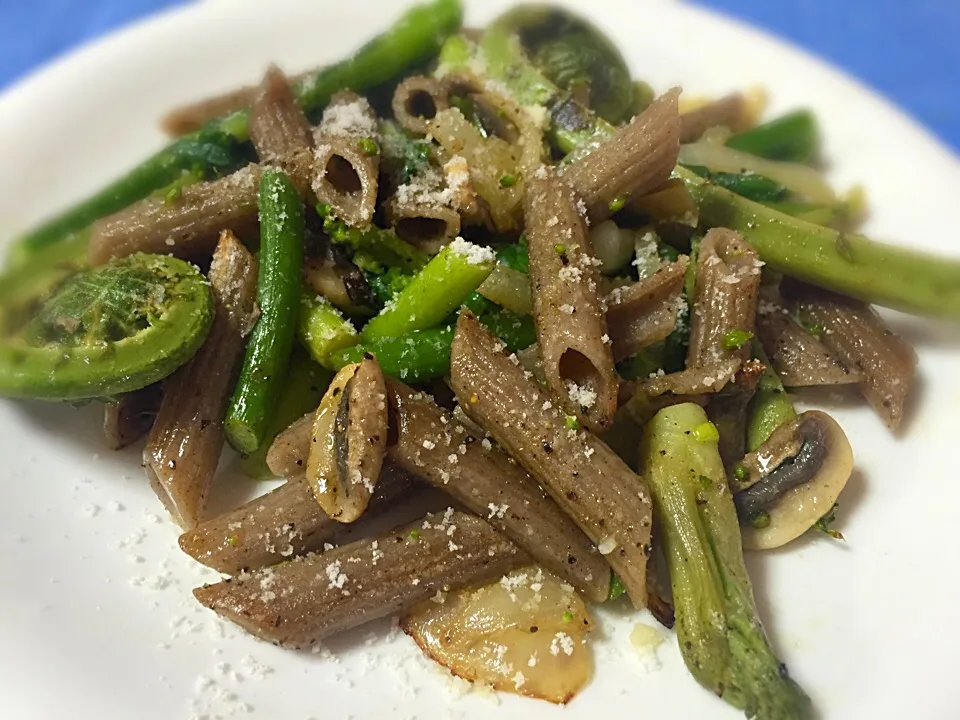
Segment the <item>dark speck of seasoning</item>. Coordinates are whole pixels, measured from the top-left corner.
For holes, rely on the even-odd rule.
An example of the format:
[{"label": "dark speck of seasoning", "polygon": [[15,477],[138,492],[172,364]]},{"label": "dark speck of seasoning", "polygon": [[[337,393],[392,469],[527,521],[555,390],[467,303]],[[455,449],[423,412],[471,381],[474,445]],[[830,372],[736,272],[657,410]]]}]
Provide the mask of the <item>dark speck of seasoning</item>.
[{"label": "dark speck of seasoning", "polygon": [[375,444],[379,443],[380,438],[378,434],[371,436],[368,440],[371,444]]},{"label": "dark speck of seasoning", "polygon": [[530,628],[530,632],[533,633],[539,632],[537,631],[539,630],[538,626],[531,626]]},{"label": "dark speck of seasoning", "polygon": [[691,642],[688,641],[684,643],[684,645],[685,649],[689,651],[692,650],[693,647]]},{"label": "dark speck of seasoning", "polygon": [[296,462],[297,466],[303,466],[303,460],[301,459],[297,459]]},{"label": "dark speck of seasoning", "polygon": [[660,453],[661,456],[665,456],[667,454],[666,450],[661,450]]},{"label": "dark speck of seasoning", "polygon": [[569,500],[573,501],[577,500],[577,496],[576,492],[572,491],[567,491],[566,496]]},{"label": "dark speck of seasoning", "polygon": [[575,470],[571,472],[573,477],[577,477],[579,476],[579,472]]},{"label": "dark speck of seasoning", "polygon": [[365,352],[362,357],[366,360],[373,360],[374,356],[370,353],[369,352]]},{"label": "dark speck of seasoning", "polygon": [[468,445],[473,443],[477,441],[475,437],[471,435],[468,435],[464,437],[464,444]]},{"label": "dark speck of seasoning", "polygon": [[333,389],[332,396],[334,397],[338,396],[342,388],[336,387]]},{"label": "dark speck of seasoning", "polygon": [[642,549],[645,556],[648,557],[651,555],[652,549],[650,544],[644,544]]},{"label": "dark speck of seasoning", "polygon": [[548,454],[553,452],[553,450],[552,446],[549,442],[545,441],[542,444],[542,445],[544,452],[548,453]]},{"label": "dark speck of seasoning", "polygon": [[577,558],[576,557],[571,555],[570,557],[569,555],[567,561],[569,565],[571,565],[576,564],[577,560]]}]

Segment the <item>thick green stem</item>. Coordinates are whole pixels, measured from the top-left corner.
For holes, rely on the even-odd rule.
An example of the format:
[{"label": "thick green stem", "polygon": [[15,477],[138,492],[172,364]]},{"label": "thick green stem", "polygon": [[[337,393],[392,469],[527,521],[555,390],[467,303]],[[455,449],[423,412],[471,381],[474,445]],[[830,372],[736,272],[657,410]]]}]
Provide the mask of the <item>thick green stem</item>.
[{"label": "thick green stem", "polygon": [[765,369],[758,382],[756,390],[748,409],[747,432],[747,452],[754,452],[766,441],[779,426],[797,416],[795,408],[779,377],[771,366],[759,342],[753,341],[753,356],[765,364]]},{"label": "thick green stem", "polygon": [[685,663],[700,684],[749,716],[771,720],[801,720],[812,716],[810,700],[788,674],[771,649],[758,618],[750,582],[744,566],[738,520],[715,439],[696,439],[707,420],[704,410],[695,404],[683,404],[661,409],[645,429],[641,449],[641,463],[652,494],[672,585],[679,644]]},{"label": "thick green stem", "polygon": [[871,303],[918,314],[960,319],[960,260],[943,258],[873,241],[861,235],[847,234],[803,221],[737,195],[678,167],[675,172],[684,182],[700,207],[700,220],[706,227],[724,227],[738,231],[755,249],[769,268],[813,284]]},{"label": "thick green stem", "polygon": [[820,141],[816,118],[810,110],[799,110],[780,117],[730,137],[726,144],[735,149],[773,160],[805,163],[812,159],[818,149]]},{"label": "thick green stem", "polygon": [[299,340],[315,362],[327,367],[329,356],[335,352],[358,343],[360,338],[352,323],[343,317],[339,310],[324,298],[309,291],[304,291],[301,300],[297,330]]}]

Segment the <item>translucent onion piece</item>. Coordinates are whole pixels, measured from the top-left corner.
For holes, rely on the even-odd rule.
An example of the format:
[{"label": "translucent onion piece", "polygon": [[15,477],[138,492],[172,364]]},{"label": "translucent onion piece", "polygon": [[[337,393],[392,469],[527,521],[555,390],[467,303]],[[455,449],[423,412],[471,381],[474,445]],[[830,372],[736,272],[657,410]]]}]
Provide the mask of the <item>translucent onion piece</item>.
[{"label": "translucent onion piece", "polygon": [[526,566],[508,574],[499,581],[477,589],[443,593],[413,609],[401,622],[401,626],[430,657],[461,678],[486,684],[496,689],[562,704],[568,702],[586,685],[592,674],[592,655],[584,643],[593,623],[583,602],[573,589],[555,576],[535,566]]}]

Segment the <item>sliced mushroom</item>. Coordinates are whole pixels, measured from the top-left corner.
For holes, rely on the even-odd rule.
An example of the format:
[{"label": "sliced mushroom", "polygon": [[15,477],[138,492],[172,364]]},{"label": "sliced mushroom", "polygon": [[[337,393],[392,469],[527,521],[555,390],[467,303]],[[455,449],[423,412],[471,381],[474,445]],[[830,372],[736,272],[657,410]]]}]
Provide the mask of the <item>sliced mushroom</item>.
[{"label": "sliced mushroom", "polygon": [[748,475],[741,485],[747,488],[735,493],[734,499],[742,525],[744,547],[751,549],[772,549],[783,545],[800,536],[832,508],[851,475],[853,464],[852,449],[843,431],[833,418],[821,411],[808,411],[778,429],[764,445],[744,459],[742,465]]},{"label": "sliced mushroom", "polygon": [[385,381],[379,365],[372,356],[367,356],[361,363],[349,365],[342,369],[333,380],[317,411],[307,463],[307,479],[319,504],[331,518],[344,523],[353,522],[362,515],[372,497],[382,464],[385,451],[388,422]]}]

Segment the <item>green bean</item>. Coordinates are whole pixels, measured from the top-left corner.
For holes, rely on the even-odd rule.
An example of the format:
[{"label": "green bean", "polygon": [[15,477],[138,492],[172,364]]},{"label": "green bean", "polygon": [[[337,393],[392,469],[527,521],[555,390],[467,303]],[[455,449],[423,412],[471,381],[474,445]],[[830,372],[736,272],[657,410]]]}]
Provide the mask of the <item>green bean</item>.
[{"label": "green bean", "polygon": [[679,647],[687,668],[700,684],[749,716],[771,720],[803,720],[812,716],[811,702],[772,651],[759,619],[743,557],[739,523],[716,441],[716,432],[701,407],[688,403],[669,407],[658,412],[644,430],[640,458],[653,499],[673,593]]},{"label": "green bean", "polygon": [[848,234],[802,221],[737,195],[678,167],[674,173],[682,179],[700,207],[700,218],[705,227],[723,227],[736,230],[752,245],[769,268],[821,287],[854,297],[865,302],[923,315],[960,318],[960,260],[943,258],[873,241],[861,235]]},{"label": "green bean", "polygon": [[747,417],[747,452],[753,452],[759,448],[781,424],[798,416],[795,408],[779,377],[773,369],[759,342],[754,340],[752,344],[753,356],[765,364],[765,369],[758,382],[755,393],[748,408]]},{"label": "green bean", "polygon": [[306,290],[302,295],[297,328],[297,335],[301,343],[314,361],[326,367],[329,354],[350,346],[357,344],[360,338],[351,322],[343,317],[341,313],[326,299]]},{"label": "green bean", "polygon": [[462,303],[464,299],[480,285],[492,271],[495,261],[494,254],[485,248],[457,240],[444,247],[412,280],[379,315],[370,320],[361,333],[365,342],[402,335],[415,330],[423,330],[437,325]]},{"label": "green bean", "polygon": [[267,428],[289,365],[301,290],[301,271],[305,228],[303,208],[297,191],[289,177],[281,170],[270,168],[263,171],[258,190],[261,244],[257,296],[260,315],[249,340],[243,366],[226,414],[225,431],[229,443],[241,453],[252,453],[262,445],[267,433]]},{"label": "green bean", "polygon": [[51,400],[74,400],[110,396],[135,391],[163,379],[189,360],[202,345],[214,317],[214,302],[206,279],[191,265],[173,257],[137,254],[91,270],[83,271],[66,281],[21,330],[0,340],[0,395]]},{"label": "green bean", "polygon": [[775,119],[746,131],[736,134],[729,138],[726,146],[768,159],[804,163],[808,162],[816,155],[820,141],[816,118],[810,110],[799,110]]},{"label": "green bean", "polygon": [[[248,131],[248,112],[243,110],[212,121],[203,129],[179,139],[97,193],[32,230],[18,240],[13,257],[21,259],[40,249],[86,227],[95,220],[120,210],[175,180],[185,170],[199,170],[208,176],[228,173],[240,167],[252,157]],[[360,92],[376,87],[436,55],[445,38],[459,28],[462,18],[459,0],[434,0],[428,3],[411,7],[386,31],[363,46],[350,58],[322,69],[297,83],[295,92],[303,110],[315,118],[322,110],[333,93],[345,87]]]},{"label": "green bean", "polygon": [[266,456],[270,446],[277,435],[306,413],[317,407],[333,376],[332,372],[314,362],[303,352],[295,349],[292,355],[288,372],[275,407],[273,411],[261,446],[254,452],[243,456],[240,464],[243,471],[249,477],[260,480],[274,477],[266,463]]},{"label": "green bean", "polygon": [[507,245],[501,248],[497,253],[497,260],[510,268],[519,272],[525,273],[529,272],[528,246],[522,236],[519,242]]}]

